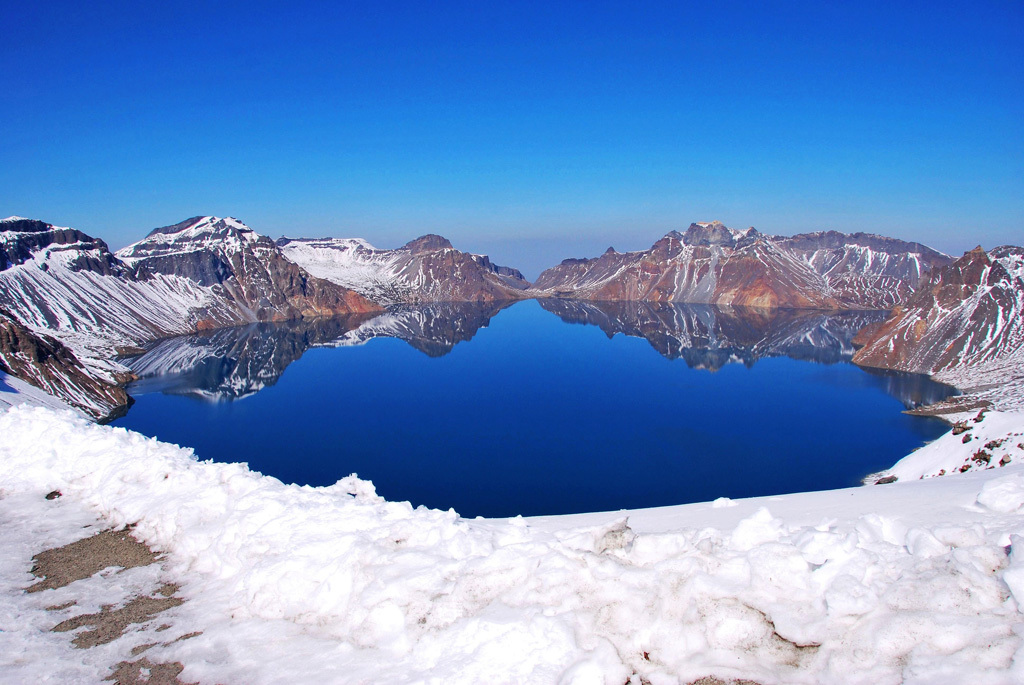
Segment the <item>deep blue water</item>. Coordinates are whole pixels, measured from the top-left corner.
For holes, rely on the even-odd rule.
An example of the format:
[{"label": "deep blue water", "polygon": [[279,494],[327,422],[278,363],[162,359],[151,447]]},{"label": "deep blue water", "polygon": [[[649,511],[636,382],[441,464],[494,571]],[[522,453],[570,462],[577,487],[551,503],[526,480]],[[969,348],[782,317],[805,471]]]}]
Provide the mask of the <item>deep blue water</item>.
[{"label": "deep blue water", "polygon": [[[941,398],[950,390],[920,377],[868,373],[849,363],[849,340],[863,322],[851,317],[837,321],[820,315],[739,313],[697,308],[549,303],[525,302],[504,309],[479,307],[403,311],[377,320],[320,322],[243,328],[169,341],[133,363],[144,379],[128,390],[138,401],[116,424],[195,449],[200,458],[248,462],[250,467],[288,482],[323,486],[354,472],[373,482],[381,496],[475,516],[537,515],[633,508],[851,486],[945,431],[940,421],[901,414],[906,405]],[[201,359],[197,365],[172,367],[166,361],[186,349]],[[340,347],[315,347],[338,339],[350,343]]]}]

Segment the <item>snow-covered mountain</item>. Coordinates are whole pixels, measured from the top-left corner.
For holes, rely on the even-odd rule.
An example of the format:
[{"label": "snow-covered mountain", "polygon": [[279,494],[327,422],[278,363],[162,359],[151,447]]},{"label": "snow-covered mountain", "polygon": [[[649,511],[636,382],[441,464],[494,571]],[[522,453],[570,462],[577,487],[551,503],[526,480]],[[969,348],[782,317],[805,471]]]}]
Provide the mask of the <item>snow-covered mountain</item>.
[{"label": "snow-covered mountain", "polygon": [[834,231],[827,231],[774,238],[779,245],[790,252],[799,256],[824,278],[829,288],[829,292],[847,307],[878,309],[889,309],[905,301],[933,269],[947,265],[953,261],[950,257],[921,244],[867,233],[844,234]]},{"label": "snow-covered mountain", "polygon": [[860,365],[932,374],[967,391],[972,405],[958,404],[961,410],[994,403],[1005,409],[1017,407],[1023,402],[1021,388],[1024,384],[1024,248],[1004,246],[987,253],[979,247],[967,253],[955,262],[935,272],[902,306],[896,307],[884,323],[864,330],[856,341],[864,346],[852,359]]},{"label": "snow-covered mountain", "polygon": [[276,243],[287,257],[314,275],[352,289],[372,300],[386,304],[410,303],[499,301],[521,299],[530,285],[518,270],[493,264],[488,257],[456,250],[447,239],[437,235],[425,235],[397,249],[391,250],[375,248],[364,240],[331,238],[309,239],[282,238]]},{"label": "snow-covered mountain", "polygon": [[230,325],[244,320],[238,308],[225,301],[203,285],[187,278],[135,269],[112,254],[105,243],[74,229],[57,227],[38,221],[13,218],[0,222],[0,252],[5,268],[0,273],[0,306],[25,325],[55,335],[73,348],[108,345],[112,347],[130,345],[169,335],[190,332],[203,320],[216,325]]},{"label": "snow-covered mountain", "polygon": [[646,251],[619,253],[611,249],[595,259],[570,259],[540,274],[533,287],[549,296],[602,300],[680,302],[726,306],[783,307],[814,309],[887,309],[906,298],[929,268],[946,263],[947,257],[921,245],[867,234],[848,235],[832,232],[799,235],[789,238],[764,235],[752,228],[739,231],[717,222],[694,223],[683,233],[672,231]]},{"label": "snow-covered mountain", "polygon": [[145,239],[118,251],[117,256],[140,271],[183,277],[210,289],[221,299],[238,307],[248,321],[280,321],[301,317],[380,311],[380,307],[349,289],[316,277],[284,257],[274,241],[257,233],[235,218],[193,217],[175,225],[155,229]]},{"label": "snow-covered mountain", "polygon": [[[137,270],[116,258],[104,242],[71,228],[56,227],[42,222],[14,217],[0,222],[0,307],[14,320],[36,335],[52,337],[70,349],[89,377],[104,385],[121,385],[130,375],[114,358],[126,348],[136,348],[150,340],[194,331],[200,325],[231,325],[245,320],[240,310],[207,288],[184,277]],[[85,408],[90,415],[98,419],[118,410],[124,401],[85,383],[69,384],[62,398],[75,406]],[[13,374],[29,382],[46,374],[40,368],[34,375],[22,366],[22,372]]]},{"label": "snow-covered mountain", "polygon": [[[155,231],[149,238],[125,250],[126,261],[112,254],[105,243],[80,231],[13,216],[0,222],[0,309],[32,333],[53,338],[68,348],[88,376],[100,384],[68,383],[59,397],[99,419],[124,406],[123,394],[111,393],[107,386],[123,384],[131,373],[114,358],[156,339],[269,318],[292,318],[304,315],[381,309],[352,291],[315,278],[281,256],[274,243],[237,222],[210,217]],[[12,374],[33,383],[49,373],[40,368],[33,375],[22,365]]]}]

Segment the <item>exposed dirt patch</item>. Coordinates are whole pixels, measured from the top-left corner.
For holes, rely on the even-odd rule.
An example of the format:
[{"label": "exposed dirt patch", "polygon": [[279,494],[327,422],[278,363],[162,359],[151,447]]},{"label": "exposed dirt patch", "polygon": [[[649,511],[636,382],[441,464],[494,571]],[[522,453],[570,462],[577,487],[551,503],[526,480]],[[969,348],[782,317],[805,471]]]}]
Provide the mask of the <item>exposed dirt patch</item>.
[{"label": "exposed dirt patch", "polygon": [[[31,593],[65,587],[79,580],[91,577],[106,568],[119,567],[123,570],[159,563],[160,557],[146,545],[132,538],[128,529],[118,531],[107,530],[64,546],[44,551],[34,556],[32,574],[43,579],[25,589]],[[70,632],[85,627],[92,628],[78,633],[71,641],[76,648],[86,649],[111,642],[122,636],[132,624],[146,624],[164,611],[182,604],[184,599],[174,596],[180,587],[173,583],[163,583],[149,594],[133,597],[121,606],[104,605],[99,613],[83,614],[62,621],[51,629],[55,632]],[[143,658],[135,661],[123,661],[113,666],[111,675],[105,679],[120,685],[189,685],[178,678],[184,667],[180,662],[159,663]],[[137,656],[160,642],[151,642],[132,648],[132,656]],[[76,605],[75,600],[46,608],[50,611],[61,611]],[[194,632],[175,638],[174,642],[201,634]],[[171,626],[165,624],[152,631],[156,633]]]},{"label": "exposed dirt patch", "polygon": [[129,625],[145,623],[161,612],[181,604],[184,600],[172,596],[179,588],[172,584],[165,584],[157,591],[158,597],[145,596],[134,598],[122,607],[116,609],[111,606],[104,606],[99,613],[80,615],[62,622],[53,628],[53,632],[65,632],[72,631],[84,626],[93,626],[93,629],[79,633],[73,640],[75,647],[88,648],[110,642],[124,634],[125,630]]},{"label": "exposed dirt patch", "polygon": [[33,557],[34,565],[31,572],[42,580],[28,587],[26,591],[31,593],[63,587],[77,580],[87,578],[108,567],[118,567],[129,568],[146,566],[157,561],[158,556],[145,545],[132,538],[127,530],[116,531],[108,530],[64,546],[41,552]]},{"label": "exposed dirt patch", "polygon": [[145,658],[137,661],[119,663],[113,673],[104,680],[113,681],[117,685],[188,685],[177,677],[183,671],[183,666],[179,663],[154,663]]},{"label": "exposed dirt patch", "polygon": [[968,412],[977,409],[986,409],[992,406],[991,402],[968,395],[962,395],[948,398],[934,404],[904,411],[905,414],[917,416],[926,416],[944,418],[948,415]]}]

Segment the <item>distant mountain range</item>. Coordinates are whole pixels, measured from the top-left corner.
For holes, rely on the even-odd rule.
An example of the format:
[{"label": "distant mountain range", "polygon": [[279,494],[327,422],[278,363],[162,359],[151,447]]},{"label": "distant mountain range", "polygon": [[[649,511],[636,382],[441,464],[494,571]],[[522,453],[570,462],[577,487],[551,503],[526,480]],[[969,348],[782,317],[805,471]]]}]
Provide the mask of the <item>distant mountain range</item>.
[{"label": "distant mountain range", "polygon": [[[143,370],[128,368],[118,356],[169,337],[246,324],[342,315],[358,319],[401,305],[488,302],[497,311],[510,301],[534,297],[563,318],[578,318],[646,337],[665,354],[696,354],[694,363],[714,367],[722,346],[687,353],[678,341],[698,335],[707,322],[651,330],[648,324],[665,318],[663,305],[683,303],[758,310],[852,311],[893,310],[890,318],[851,316],[839,338],[852,354],[852,342],[865,345],[852,359],[862,365],[944,375],[962,385],[981,388],[987,376],[956,376],[957,370],[1000,369],[1018,362],[1024,342],[1020,321],[1022,249],[999,247],[989,255],[979,249],[957,260],[922,245],[870,234],[812,233],[786,237],[764,235],[752,228],[738,231],[716,222],[692,223],[684,233],[672,231],[644,251],[621,253],[611,250],[593,259],[567,259],[529,284],[517,269],[494,265],[487,256],[458,251],[443,236],[426,235],[394,250],[378,249],[360,239],[269,239],[235,219],[204,216],[153,230],[142,240],[113,254],[104,242],[76,230],[16,217],[0,221],[0,369],[45,389],[96,418],[113,416],[130,402],[122,387]],[[739,331],[751,315],[718,314],[707,333],[729,339],[729,326]],[[383,326],[429,327],[450,319],[423,314],[419,323],[405,313]],[[428,353],[444,354],[435,334],[405,337]],[[730,354],[755,354],[741,336]],[[801,333],[805,346],[812,336],[834,334],[814,327]],[[772,321],[805,321],[807,317],[772,314]],[[345,335],[360,335],[358,326]]]},{"label": "distant mountain range", "polygon": [[300,239],[280,238],[277,243],[284,255],[312,274],[356,291],[369,299],[384,304],[444,302],[485,302],[520,299],[526,295],[530,285],[516,269],[494,265],[487,256],[456,251],[447,239],[436,235],[425,235],[395,250],[379,249],[360,239]]},{"label": "distant mountain range", "polygon": [[670,232],[646,251],[619,253],[611,249],[595,259],[569,259],[541,274],[533,286],[547,295],[591,300],[676,302],[772,308],[779,307],[810,309],[889,309],[906,299],[927,272],[952,261],[948,256],[919,244],[862,233],[849,235],[832,232],[804,234],[791,237],[766,236],[752,228],[739,232],[717,222],[691,224],[685,233]]}]

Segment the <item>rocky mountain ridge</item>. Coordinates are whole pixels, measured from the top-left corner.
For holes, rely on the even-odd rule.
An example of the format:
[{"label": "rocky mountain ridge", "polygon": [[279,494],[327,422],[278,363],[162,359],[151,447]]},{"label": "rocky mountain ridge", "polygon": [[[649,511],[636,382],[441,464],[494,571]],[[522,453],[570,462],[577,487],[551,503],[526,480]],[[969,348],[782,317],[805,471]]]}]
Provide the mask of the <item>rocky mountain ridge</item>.
[{"label": "rocky mountain ridge", "polygon": [[[113,255],[104,242],[79,231],[14,216],[0,222],[0,306],[8,323],[20,326],[18,340],[38,336],[37,350],[55,363],[60,360],[103,386],[67,381],[62,397],[99,418],[116,409],[121,396],[112,391],[132,376],[116,355],[165,337],[241,324],[340,314],[351,316],[382,311],[384,305],[454,302],[502,303],[537,297],[549,310],[574,317],[563,305],[550,304],[563,298],[654,303],[686,302],[769,309],[827,310],[896,308],[890,321],[866,330],[857,339],[866,345],[854,360],[864,365],[938,374],[946,381],[978,388],[980,382],[963,369],[993,369],[1016,378],[1020,340],[1020,295],[1024,258],[1022,248],[1004,247],[958,260],[956,270],[948,271],[952,259],[922,245],[865,233],[817,232],[786,237],[765,235],[752,228],[738,232],[718,222],[694,223],[683,233],[672,231],[645,251],[618,253],[612,249],[595,259],[570,259],[544,272],[532,286],[515,269],[494,265],[487,256],[457,251],[443,236],[425,235],[395,250],[380,250],[359,239],[269,239],[235,219],[205,216],[154,230],[144,239]],[[15,375],[39,384],[56,368],[30,370],[21,362],[9,365]],[[434,351],[433,333],[397,335],[424,342],[426,352]],[[42,358],[20,356],[39,366]],[[997,378],[994,370],[979,377]],[[77,387],[80,398],[67,394]]]},{"label": "rocky mountain ridge", "polygon": [[[127,396],[109,390],[130,379],[130,372],[115,359],[121,352],[160,338],[255,321],[261,318],[278,319],[352,311],[381,311],[379,307],[351,291],[313,277],[279,254],[274,243],[236,222],[220,235],[216,235],[219,220],[209,217],[154,231],[148,239],[127,249],[127,261],[110,252],[106,243],[74,229],[54,226],[43,222],[13,217],[0,222],[0,309],[27,331],[56,340],[70,352],[85,374],[99,385],[76,382],[65,385],[67,390],[75,388],[78,395],[61,397],[97,419],[119,411]],[[31,373],[22,363],[12,374],[37,385],[54,370],[40,367]]]},{"label": "rocky mountain ridge", "polygon": [[518,270],[493,264],[487,256],[459,251],[443,236],[427,234],[393,250],[379,249],[363,240],[330,238],[308,239],[282,238],[276,242],[286,257],[316,276],[354,290],[373,301],[384,304],[400,304],[442,302],[488,302],[519,299],[530,296],[528,292],[530,285]]},{"label": "rocky mountain ridge", "polygon": [[857,342],[863,346],[852,359],[859,365],[934,375],[967,391],[966,397],[950,406],[951,411],[996,403],[1002,408],[1024,407],[1024,247],[1002,246],[987,253],[979,246],[954,262],[934,272],[904,304],[893,309],[888,319],[879,325],[867,328],[858,335]]},{"label": "rocky mountain ridge", "polygon": [[178,224],[153,230],[145,239],[118,251],[117,257],[135,268],[153,273],[184,277],[215,292],[220,298],[237,306],[246,321],[281,321],[307,316],[325,316],[379,311],[380,307],[351,290],[312,275],[290,260],[285,258],[273,240],[257,233],[235,218],[193,217]]},{"label": "rocky mountain ridge", "polygon": [[679,302],[725,306],[785,307],[807,309],[887,309],[906,299],[929,269],[949,263],[949,257],[922,245],[863,233],[848,235],[831,231],[784,237],[763,235],[754,228],[738,231],[716,221],[691,224],[685,233],[671,231],[646,251],[619,253],[611,249],[594,259],[570,259],[540,274],[533,287],[545,295],[589,300]]}]

